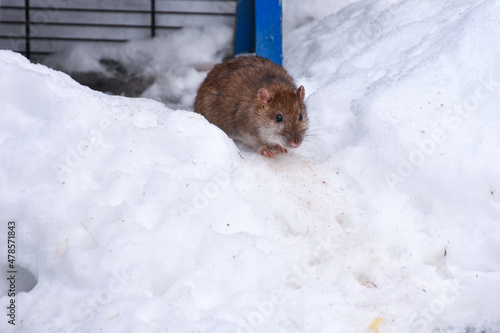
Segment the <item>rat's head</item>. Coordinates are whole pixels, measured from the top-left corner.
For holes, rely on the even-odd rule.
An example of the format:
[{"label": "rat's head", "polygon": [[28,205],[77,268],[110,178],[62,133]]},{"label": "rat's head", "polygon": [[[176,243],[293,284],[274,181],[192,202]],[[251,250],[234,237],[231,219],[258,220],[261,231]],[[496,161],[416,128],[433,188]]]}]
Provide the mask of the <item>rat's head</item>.
[{"label": "rat's head", "polygon": [[308,123],[306,109],[304,104],[305,90],[301,85],[297,90],[287,87],[278,87],[273,90],[262,88],[258,91],[257,98],[257,106],[264,114],[263,124],[259,130],[261,138],[268,144],[273,145],[278,145],[289,148],[297,148],[303,141],[307,128]]}]

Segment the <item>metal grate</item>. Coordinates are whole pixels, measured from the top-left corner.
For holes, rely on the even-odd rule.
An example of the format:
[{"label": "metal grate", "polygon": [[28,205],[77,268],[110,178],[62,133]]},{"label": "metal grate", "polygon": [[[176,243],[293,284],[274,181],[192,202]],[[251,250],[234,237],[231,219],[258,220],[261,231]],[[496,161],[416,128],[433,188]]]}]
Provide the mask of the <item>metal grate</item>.
[{"label": "metal grate", "polygon": [[8,49],[18,52],[35,61],[41,57],[58,51],[74,43],[121,43],[131,39],[145,38],[165,35],[169,30],[178,29],[184,26],[197,26],[220,23],[235,26],[236,0],[74,0],[0,0],[0,49]]}]

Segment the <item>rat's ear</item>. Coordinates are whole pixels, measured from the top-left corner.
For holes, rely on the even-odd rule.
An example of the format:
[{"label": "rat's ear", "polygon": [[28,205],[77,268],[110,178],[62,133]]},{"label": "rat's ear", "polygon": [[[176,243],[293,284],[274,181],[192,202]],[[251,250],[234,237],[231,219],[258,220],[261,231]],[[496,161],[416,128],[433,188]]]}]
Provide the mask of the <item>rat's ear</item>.
[{"label": "rat's ear", "polygon": [[266,103],[268,103],[270,102],[272,98],[270,94],[265,88],[260,88],[257,95],[259,101]]},{"label": "rat's ear", "polygon": [[295,94],[299,97],[301,101],[303,101],[305,97],[305,89],[302,85],[296,90]]}]

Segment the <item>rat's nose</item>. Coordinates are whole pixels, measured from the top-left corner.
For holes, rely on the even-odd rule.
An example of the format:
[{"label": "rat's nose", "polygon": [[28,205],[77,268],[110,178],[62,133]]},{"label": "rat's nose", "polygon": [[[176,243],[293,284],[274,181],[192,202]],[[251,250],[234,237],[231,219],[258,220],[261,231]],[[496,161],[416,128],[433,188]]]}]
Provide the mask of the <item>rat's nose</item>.
[{"label": "rat's nose", "polygon": [[297,140],[291,140],[289,144],[291,148],[297,148],[300,144],[301,143]]}]

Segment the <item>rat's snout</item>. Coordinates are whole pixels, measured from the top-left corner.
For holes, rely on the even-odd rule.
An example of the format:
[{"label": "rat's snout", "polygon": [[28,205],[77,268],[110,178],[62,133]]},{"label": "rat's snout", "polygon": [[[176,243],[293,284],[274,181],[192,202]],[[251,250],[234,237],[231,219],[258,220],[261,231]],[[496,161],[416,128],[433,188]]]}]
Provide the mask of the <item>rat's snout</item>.
[{"label": "rat's snout", "polygon": [[296,148],[300,146],[303,140],[303,135],[302,137],[301,133],[294,133],[292,134],[284,135],[284,140],[286,144],[287,147],[292,148]]},{"label": "rat's snout", "polygon": [[301,142],[297,139],[294,139],[289,142],[289,146],[292,148],[296,148],[300,146]]}]

